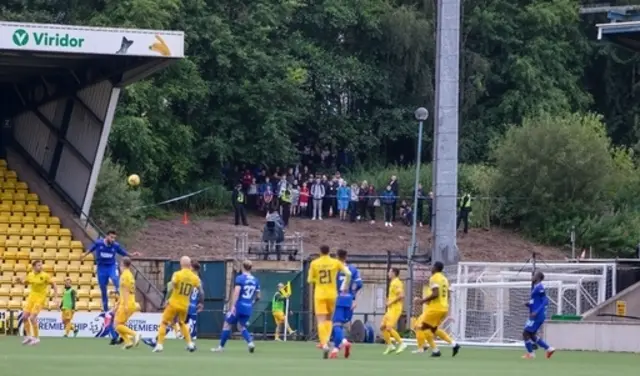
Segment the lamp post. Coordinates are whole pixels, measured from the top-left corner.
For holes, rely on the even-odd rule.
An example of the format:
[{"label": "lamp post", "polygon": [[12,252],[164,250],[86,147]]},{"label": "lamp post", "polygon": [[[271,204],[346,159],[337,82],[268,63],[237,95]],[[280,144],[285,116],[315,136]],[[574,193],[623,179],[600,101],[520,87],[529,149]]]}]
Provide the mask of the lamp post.
[{"label": "lamp post", "polygon": [[408,248],[407,255],[407,266],[409,274],[408,290],[410,299],[409,300],[409,315],[412,315],[413,311],[413,273],[412,260],[417,248],[417,242],[416,238],[417,226],[418,200],[418,189],[420,177],[420,170],[422,151],[422,146],[423,124],[428,118],[429,114],[428,110],[423,107],[419,107],[414,114],[419,123],[417,152],[415,172],[413,212],[413,217],[411,233],[411,242]]}]

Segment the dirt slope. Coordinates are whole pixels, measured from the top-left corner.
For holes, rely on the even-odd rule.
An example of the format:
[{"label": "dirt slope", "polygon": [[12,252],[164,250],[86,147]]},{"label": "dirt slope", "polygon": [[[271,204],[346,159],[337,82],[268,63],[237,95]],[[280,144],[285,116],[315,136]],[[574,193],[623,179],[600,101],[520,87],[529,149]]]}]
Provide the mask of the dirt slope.
[{"label": "dirt slope", "polygon": [[[183,224],[181,216],[170,220],[149,220],[144,228],[125,242],[129,250],[141,252],[146,257],[177,258],[181,255],[189,255],[204,259],[216,259],[233,256],[234,242],[234,234],[240,232],[249,232],[250,241],[259,241],[264,223],[263,217],[249,217],[249,227],[235,227],[231,216],[220,217],[203,219],[190,218],[188,224]],[[351,253],[384,253],[388,250],[404,253],[410,240],[410,228],[399,224],[392,228],[385,228],[382,222],[374,224],[341,222],[336,219],[326,219],[322,221],[311,221],[306,219],[292,218],[288,233],[299,232],[303,234],[306,253],[315,253],[320,245],[327,244],[334,249],[338,247],[345,248]],[[474,230],[464,237],[461,232],[457,242],[463,261],[500,261],[523,262],[529,258],[531,249],[539,253],[541,258],[547,260],[564,259],[564,254],[558,249],[536,245],[523,239],[516,234],[503,230],[495,229],[490,231],[484,230]],[[418,228],[418,235],[421,248],[430,245],[430,231],[428,227]]]}]

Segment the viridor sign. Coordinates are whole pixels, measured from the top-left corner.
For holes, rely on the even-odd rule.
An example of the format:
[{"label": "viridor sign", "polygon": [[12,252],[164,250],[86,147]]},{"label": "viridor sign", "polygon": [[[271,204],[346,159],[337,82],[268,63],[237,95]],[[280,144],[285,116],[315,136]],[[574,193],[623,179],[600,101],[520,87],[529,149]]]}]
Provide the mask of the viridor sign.
[{"label": "viridor sign", "polygon": [[61,25],[0,22],[0,53],[4,50],[40,52],[111,55],[120,55],[171,58],[179,58],[184,57],[184,32],[131,29],[102,28],[90,27]]},{"label": "viridor sign", "polygon": [[30,33],[24,29],[17,29],[13,34],[12,40],[16,46],[23,47],[33,42],[37,46],[52,46],[70,48],[82,48],[85,39],[81,37],[73,37],[69,33],[63,34],[57,33],[53,36],[46,32],[34,32]]}]

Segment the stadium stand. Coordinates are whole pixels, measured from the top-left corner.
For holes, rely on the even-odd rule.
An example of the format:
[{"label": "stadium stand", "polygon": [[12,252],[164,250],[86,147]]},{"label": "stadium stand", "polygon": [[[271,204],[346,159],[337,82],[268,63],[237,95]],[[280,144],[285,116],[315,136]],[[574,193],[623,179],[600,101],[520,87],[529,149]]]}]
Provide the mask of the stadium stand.
[{"label": "stadium stand", "polygon": [[[77,311],[101,311],[102,307],[95,274],[93,256],[89,255],[82,261],[83,246],[80,241],[74,240],[70,230],[61,226],[59,218],[52,216],[48,206],[42,205],[37,194],[30,192],[27,184],[18,180],[16,172],[8,168],[6,160],[0,158],[0,310],[21,310],[29,288],[15,283],[18,276],[24,278],[30,270],[32,261],[42,259],[45,271],[51,275],[58,288],[58,295],[62,294],[65,279],[70,278],[78,293]],[[56,311],[58,307],[53,303],[51,293],[47,309]]]}]

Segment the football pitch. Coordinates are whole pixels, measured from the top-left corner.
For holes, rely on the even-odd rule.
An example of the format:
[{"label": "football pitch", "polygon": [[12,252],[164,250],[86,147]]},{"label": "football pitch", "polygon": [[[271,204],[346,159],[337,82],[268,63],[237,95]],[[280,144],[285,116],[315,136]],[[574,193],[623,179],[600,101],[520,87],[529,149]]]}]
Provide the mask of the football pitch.
[{"label": "football pitch", "polygon": [[383,345],[354,344],[352,357],[348,359],[323,360],[320,353],[311,342],[257,342],[256,352],[250,355],[242,341],[230,341],[224,353],[212,353],[208,350],[218,342],[199,340],[197,353],[185,352],[183,341],[167,340],[164,353],[151,354],[151,348],[141,343],[140,347],[126,351],[117,346],[109,346],[106,340],[44,338],[38,346],[22,347],[18,337],[0,337],[0,375],[5,376],[31,376],[44,375],[59,376],[189,376],[193,375],[266,376],[334,376],[338,375],[359,376],[467,375],[472,376],[600,376],[610,374],[637,374],[639,355],[625,354],[578,352],[558,352],[548,361],[540,351],[536,360],[520,360],[521,351],[493,349],[463,348],[456,358],[451,357],[450,349],[444,347],[442,358],[431,358],[427,355],[411,354],[410,349],[403,354],[382,356]]}]

